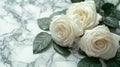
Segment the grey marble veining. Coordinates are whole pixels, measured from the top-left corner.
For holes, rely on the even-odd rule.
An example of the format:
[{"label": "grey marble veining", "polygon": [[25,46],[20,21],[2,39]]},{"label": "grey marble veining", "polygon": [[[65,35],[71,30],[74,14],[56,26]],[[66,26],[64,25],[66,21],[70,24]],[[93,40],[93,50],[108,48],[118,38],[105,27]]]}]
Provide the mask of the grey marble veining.
[{"label": "grey marble veining", "polygon": [[[0,67],[77,67],[78,60],[79,61],[82,57],[83,56],[79,56],[74,50],[72,53],[69,57],[66,58],[62,56],[55,52],[53,48],[52,47],[47,51],[43,53],[39,54],[33,54],[32,48],[32,44],[35,36],[40,32],[43,30],[40,30],[37,24],[37,23],[36,19],[44,17],[47,17],[54,12],[62,10],[66,8],[70,5],[71,2],[68,0],[0,0]],[[118,8],[119,10],[119,7]]]}]

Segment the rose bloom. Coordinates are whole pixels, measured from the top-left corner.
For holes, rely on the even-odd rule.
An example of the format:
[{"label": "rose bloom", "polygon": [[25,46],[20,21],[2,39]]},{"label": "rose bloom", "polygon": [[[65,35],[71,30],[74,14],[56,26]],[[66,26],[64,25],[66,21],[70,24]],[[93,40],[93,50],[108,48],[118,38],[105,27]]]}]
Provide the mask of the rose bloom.
[{"label": "rose bloom", "polygon": [[57,15],[59,16],[55,16],[52,21],[50,25],[50,30],[53,40],[58,44],[64,47],[72,47],[72,45],[74,41],[75,37],[79,36],[83,34],[82,29],[81,27],[81,29],[76,25],[78,24],[73,23],[76,21],[74,20],[73,22],[72,18],[74,18],[74,16],[70,17],[69,17],[66,15]]},{"label": "rose bloom", "polygon": [[102,25],[103,26],[98,26],[91,30],[86,30],[85,34],[84,35],[78,43],[80,48],[82,49],[80,50],[83,50],[88,56],[93,57],[97,57],[107,60],[114,57],[115,56],[117,51],[120,46],[119,45],[120,36],[117,35],[110,32],[108,28],[106,26]]},{"label": "rose bloom", "polygon": [[75,15],[75,14],[80,16],[80,20],[76,23],[80,26],[84,26],[82,27],[86,30],[87,29],[91,29],[97,25],[98,23],[99,25],[99,21],[102,17],[98,14],[96,13],[96,9],[94,1],[90,0],[91,1],[86,1],[78,3],[74,3],[71,5],[70,6],[67,11],[67,15]]}]

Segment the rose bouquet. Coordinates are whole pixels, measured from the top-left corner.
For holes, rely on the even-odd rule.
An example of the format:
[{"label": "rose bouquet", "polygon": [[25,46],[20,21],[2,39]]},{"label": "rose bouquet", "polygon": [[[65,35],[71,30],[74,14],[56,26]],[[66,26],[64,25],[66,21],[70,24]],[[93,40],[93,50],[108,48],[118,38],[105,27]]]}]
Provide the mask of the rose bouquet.
[{"label": "rose bouquet", "polygon": [[[84,1],[78,0],[71,0],[71,2],[74,2],[68,7],[69,8],[62,11],[57,12],[51,15],[49,16],[51,17],[47,17],[40,19],[38,19],[38,24],[41,29],[48,32],[42,32],[38,34],[34,40],[33,45],[33,53],[35,54],[40,53],[46,50],[51,44],[55,50],[55,51],[62,55],[66,57],[70,55],[71,51],[74,50],[79,51],[77,52],[85,57],[79,61],[78,66],[79,67],[102,67],[102,65],[99,60],[99,59],[103,59],[107,67],[120,67],[120,47],[119,43],[120,39],[120,33],[119,31],[117,32],[114,30],[120,30],[119,19],[120,21],[120,11],[116,10],[116,6],[110,3],[104,3],[104,0],[99,0],[101,1],[95,0],[97,1],[89,0]],[[117,6],[119,3],[118,1],[118,3]],[[46,21],[47,19],[47,23]]]}]

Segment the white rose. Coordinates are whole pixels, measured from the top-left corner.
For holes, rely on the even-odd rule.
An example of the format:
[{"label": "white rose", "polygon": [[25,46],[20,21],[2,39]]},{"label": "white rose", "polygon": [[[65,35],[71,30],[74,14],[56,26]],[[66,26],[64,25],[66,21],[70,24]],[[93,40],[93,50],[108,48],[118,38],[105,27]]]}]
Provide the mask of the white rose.
[{"label": "white rose", "polygon": [[77,27],[77,24],[73,23],[76,21],[72,21],[72,19],[74,16],[73,17],[69,17],[65,15],[57,15],[59,16],[55,16],[52,21],[50,25],[50,30],[53,40],[58,44],[65,47],[72,47],[72,45],[74,41],[75,37],[82,35],[83,31],[82,33],[82,29],[80,30],[81,29]]},{"label": "white rose", "polygon": [[74,15],[75,14],[80,16],[80,20],[76,23],[81,26],[81,24],[84,28],[85,29],[91,29],[92,28],[98,24],[99,24],[99,21],[102,17],[98,14],[96,13],[96,9],[94,1],[93,1],[89,0],[91,1],[86,1],[78,3],[74,3],[69,7],[67,11],[67,15]]},{"label": "white rose", "polygon": [[98,26],[91,30],[86,30],[86,31],[84,35],[78,43],[80,48],[82,49],[80,50],[83,50],[88,56],[97,57],[108,60],[108,59],[113,58],[116,54],[118,47],[119,49],[119,44],[120,36],[117,35],[110,32],[108,28],[103,25],[102,26]]}]

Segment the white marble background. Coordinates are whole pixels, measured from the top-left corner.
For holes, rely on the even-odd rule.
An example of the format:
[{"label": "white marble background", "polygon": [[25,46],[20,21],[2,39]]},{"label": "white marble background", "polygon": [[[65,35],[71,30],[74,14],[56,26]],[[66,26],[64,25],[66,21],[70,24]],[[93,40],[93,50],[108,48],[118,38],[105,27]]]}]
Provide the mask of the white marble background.
[{"label": "white marble background", "polygon": [[[78,62],[82,57],[75,52],[73,51],[71,55],[70,56],[66,58],[60,55],[53,50],[53,48],[51,48],[47,51],[43,53],[39,54],[33,55],[32,46],[33,41],[35,36],[40,32],[43,30],[40,30],[37,24],[37,23],[36,19],[44,17],[47,17],[54,12],[62,10],[66,8],[71,4],[70,0],[0,0],[0,67],[77,67],[77,64]],[[111,2],[115,4],[116,4],[118,0],[106,0],[106,2]],[[120,11],[120,6],[116,9],[119,9]]]}]

